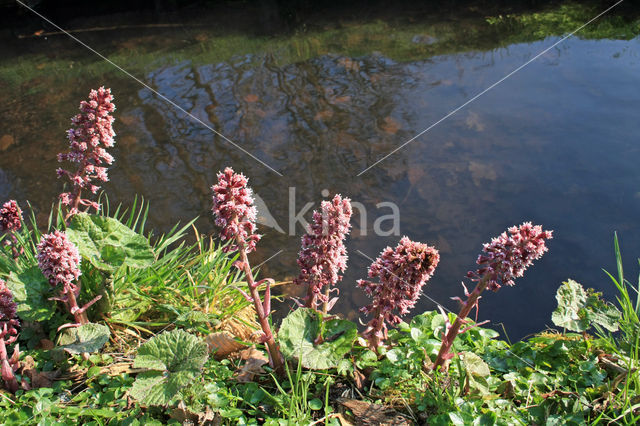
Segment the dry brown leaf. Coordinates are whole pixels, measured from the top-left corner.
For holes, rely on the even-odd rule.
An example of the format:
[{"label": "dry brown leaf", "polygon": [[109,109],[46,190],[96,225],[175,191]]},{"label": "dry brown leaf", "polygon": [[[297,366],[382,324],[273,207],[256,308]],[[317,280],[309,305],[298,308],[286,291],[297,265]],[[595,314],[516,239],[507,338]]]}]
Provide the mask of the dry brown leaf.
[{"label": "dry brown leaf", "polygon": [[171,419],[175,419],[183,424],[208,425],[217,425],[221,424],[221,418],[216,416],[216,415],[208,405],[204,412],[196,413],[190,410],[182,400],[177,407],[172,410],[170,416]]},{"label": "dry brown leaf", "polygon": [[401,426],[407,426],[413,423],[390,407],[359,400],[343,398],[339,398],[337,401],[340,405],[350,410],[354,414],[355,425],[369,426],[378,425]]},{"label": "dry brown leaf", "polygon": [[263,366],[268,363],[268,357],[262,352],[253,347],[240,351],[240,358],[246,361],[238,372],[236,380],[241,383],[246,383],[253,382],[256,375],[264,374]]},{"label": "dry brown leaf", "polygon": [[212,353],[215,358],[219,360],[227,357],[231,354],[240,350],[247,346],[238,342],[231,333],[224,331],[220,331],[218,332],[212,333],[206,336],[205,340],[209,348],[209,352]]},{"label": "dry brown leaf", "polygon": [[52,387],[53,381],[61,375],[60,371],[49,371],[43,372],[36,370],[36,364],[34,359],[30,356],[26,356],[21,362],[21,374],[29,378],[30,380],[30,389],[43,388],[48,388]]}]

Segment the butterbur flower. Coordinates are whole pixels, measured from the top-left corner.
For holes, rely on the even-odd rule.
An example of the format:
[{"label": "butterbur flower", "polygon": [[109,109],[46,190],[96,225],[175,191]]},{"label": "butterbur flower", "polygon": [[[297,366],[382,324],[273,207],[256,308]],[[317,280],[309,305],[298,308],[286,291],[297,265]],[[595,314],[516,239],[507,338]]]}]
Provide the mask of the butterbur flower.
[{"label": "butterbur flower", "polygon": [[0,323],[5,324],[10,323],[14,327],[18,325],[17,314],[17,305],[13,299],[13,296],[7,285],[5,281],[0,279]]},{"label": "butterbur flower", "polygon": [[10,200],[5,202],[0,209],[0,232],[15,232],[20,230],[22,225],[22,213],[20,208],[15,200]]},{"label": "butterbur flower", "polygon": [[336,285],[342,278],[341,274],[346,270],[348,257],[344,241],[351,228],[350,220],[352,213],[351,201],[336,194],[332,201],[322,201],[320,211],[313,212],[313,221],[308,230],[301,240],[301,249],[297,262],[301,270],[300,274],[293,283],[308,285],[305,307],[317,309],[318,303],[324,303],[324,313],[331,309],[329,294],[331,287]]},{"label": "butterbur flower", "polygon": [[400,322],[400,318],[394,311],[401,315],[408,313],[415,305],[420,296],[422,287],[432,276],[439,262],[440,257],[438,252],[435,248],[419,242],[412,241],[407,237],[403,237],[395,248],[387,247],[371,265],[368,274],[369,278],[377,278],[377,281],[359,280],[357,285],[363,289],[367,295],[373,299],[371,304],[361,308],[362,312],[373,315],[362,336],[368,339],[371,349],[376,350],[387,337],[387,323],[394,325]]},{"label": "butterbur flower", "polygon": [[256,222],[257,211],[255,206],[251,188],[247,186],[248,180],[243,174],[235,173],[232,168],[228,167],[223,171],[218,173],[218,183],[212,187],[213,195],[213,210],[216,225],[221,228],[221,239],[225,241],[229,240],[233,243],[224,247],[225,252],[240,250],[241,246],[249,253],[254,250],[261,236],[256,233]]},{"label": "butterbur flower", "polygon": [[441,368],[446,369],[449,361],[454,355],[450,351],[456,336],[470,327],[461,330],[462,326],[467,323],[467,317],[473,308],[477,308],[481,293],[486,289],[496,291],[504,285],[513,286],[515,278],[522,277],[526,269],[535,261],[548,251],[545,241],[552,238],[552,231],[544,231],[541,226],[526,222],[519,226],[513,226],[491,241],[483,246],[484,253],[477,258],[478,270],[467,272],[467,277],[478,283],[470,294],[464,286],[466,299],[465,301],[457,297],[453,298],[461,302],[462,307],[455,321],[444,335],[440,349],[432,369]]},{"label": "butterbur flower", "polygon": [[97,90],[91,90],[87,101],[82,101],[80,105],[80,113],[72,118],[72,128],[68,130],[69,152],[58,154],[58,162],[66,161],[78,163],[77,170],[73,172],[61,168],[57,169],[57,177],[68,177],[74,190],[60,194],[61,203],[69,207],[67,218],[78,213],[81,206],[98,211],[100,207],[98,203],[82,198],[82,190],[86,189],[95,194],[101,188],[95,182],[108,182],[107,165],[113,164],[113,157],[104,149],[113,147],[115,134],[112,127],[114,119],[111,114],[115,109],[110,89],[102,87]]},{"label": "butterbur flower", "polygon": [[[262,237],[255,233],[256,229],[255,221],[257,213],[251,189],[247,186],[248,180],[244,175],[235,173],[231,168],[227,167],[224,171],[218,173],[218,183],[212,187],[213,193],[213,205],[212,210],[215,217],[215,224],[221,228],[221,237],[223,241],[230,241],[224,248],[225,252],[238,251],[240,258],[234,265],[245,273],[250,294],[240,290],[246,299],[253,304],[263,333],[260,338],[261,342],[266,343],[271,364],[279,375],[284,373],[284,360],[273,335],[269,321],[269,316],[271,311],[270,288],[273,279],[264,279],[258,282],[255,281],[249,262],[247,254],[255,249],[257,241]],[[262,283],[266,283],[266,287],[263,302],[257,289]]]},{"label": "butterbur flower", "polygon": [[490,243],[484,244],[484,253],[479,256],[477,260],[479,267],[476,271],[471,271],[466,275],[474,281],[486,280],[487,284],[486,288],[493,291],[500,289],[502,285],[513,286],[515,278],[522,277],[526,269],[532,265],[533,261],[539,259],[548,249],[545,244],[546,239],[552,239],[552,231],[543,231],[541,226],[535,225],[530,222],[526,222],[521,225],[510,227],[508,231],[493,239]]},{"label": "butterbur flower", "polygon": [[78,326],[89,323],[86,310],[101,298],[100,294],[80,308],[78,305],[77,298],[80,292],[80,283],[75,283],[81,274],[79,267],[81,260],[78,249],[67,237],[65,233],[56,230],[52,233],[43,235],[37,247],[38,253],[38,264],[43,274],[52,286],[61,286],[60,295],[50,299],[63,302],[75,319],[75,324],[65,324],[59,328]]},{"label": "butterbur flower", "polygon": [[17,318],[17,306],[14,300],[11,292],[4,281],[0,279],[0,369],[2,380],[9,391],[14,392],[18,389],[18,383],[14,374],[19,366],[19,349],[17,344],[12,355],[9,359],[8,355],[7,345],[11,344],[17,340],[19,322]]},{"label": "butterbur flower", "polygon": [[42,272],[52,286],[62,285],[63,286],[72,286],[77,287],[72,283],[78,279],[81,274],[79,267],[81,259],[77,247],[69,241],[65,233],[56,230],[52,233],[43,235],[40,242],[37,247],[38,252],[37,257],[39,266]]}]

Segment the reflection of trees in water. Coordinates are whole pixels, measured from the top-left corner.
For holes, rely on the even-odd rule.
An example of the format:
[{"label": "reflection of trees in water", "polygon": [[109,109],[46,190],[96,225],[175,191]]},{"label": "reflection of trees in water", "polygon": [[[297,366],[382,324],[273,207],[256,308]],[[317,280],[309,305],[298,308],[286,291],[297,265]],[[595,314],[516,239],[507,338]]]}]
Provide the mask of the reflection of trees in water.
[{"label": "reflection of trees in water", "polygon": [[[483,204],[494,201],[492,193],[478,192],[478,187],[497,178],[494,165],[472,157],[487,146],[478,142],[477,134],[488,128],[480,115],[465,113],[453,132],[434,131],[428,138],[402,150],[361,177],[356,174],[421,130],[425,122],[434,121],[465,97],[463,84],[465,64],[444,57],[437,62],[427,61],[399,64],[378,55],[357,59],[327,55],[309,61],[278,67],[271,56],[261,58],[247,56],[235,62],[195,67],[187,63],[157,70],[148,75],[154,87],[174,101],[283,173],[285,177],[280,178],[146,90],[139,91],[142,106],[130,112],[138,140],[149,146],[134,148],[138,154],[126,156],[137,176],[129,179],[151,189],[152,204],[164,219],[157,219],[165,228],[179,217],[184,219],[209,210],[209,188],[217,170],[229,164],[249,175],[254,189],[266,202],[271,213],[283,229],[288,229],[290,185],[296,187],[295,214],[309,201],[319,201],[323,189],[349,196],[367,206],[368,238],[353,234],[351,246],[375,257],[384,244],[394,244],[396,236],[381,238],[372,250],[372,225],[377,216],[390,211],[378,211],[374,205],[385,200],[400,205],[403,230],[416,239],[439,243],[447,251],[462,238],[468,243],[470,227],[483,220]],[[263,260],[281,248],[287,251],[269,263],[267,269],[279,276],[296,273],[295,259],[303,229],[298,227],[297,236],[291,237],[263,228],[268,235],[261,243]],[[352,252],[350,268],[345,279],[345,294],[338,309],[347,311],[362,301],[360,295],[350,296],[352,282],[364,276],[369,261]],[[441,91],[432,98],[445,99],[437,105],[430,105],[429,94],[433,90]],[[453,67],[457,81],[445,78]]]}]

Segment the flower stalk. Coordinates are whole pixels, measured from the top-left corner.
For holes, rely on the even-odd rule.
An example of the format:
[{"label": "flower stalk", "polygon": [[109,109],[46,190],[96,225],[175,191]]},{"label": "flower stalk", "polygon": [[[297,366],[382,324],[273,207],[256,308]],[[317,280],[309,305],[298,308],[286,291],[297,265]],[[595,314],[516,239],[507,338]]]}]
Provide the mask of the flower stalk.
[{"label": "flower stalk", "polygon": [[115,109],[110,89],[101,87],[97,90],[91,90],[87,101],[82,101],[80,105],[80,113],[72,118],[72,128],[68,130],[69,153],[58,153],[58,162],[66,161],[78,163],[77,169],[73,172],[60,168],[56,169],[58,177],[67,177],[71,182],[73,189],[69,192],[64,192],[59,195],[61,203],[69,208],[64,220],[67,221],[84,207],[85,211],[91,209],[99,211],[100,207],[98,203],[82,197],[82,190],[87,189],[95,195],[100,188],[94,181],[107,182],[108,178],[106,165],[113,164],[113,157],[105,150],[114,146],[114,132],[112,126],[114,119],[111,114]]},{"label": "flower stalk", "polygon": [[13,353],[11,357],[8,356],[7,346],[13,343],[17,340],[19,321],[17,318],[17,306],[14,300],[11,292],[8,288],[5,281],[0,280],[0,368],[2,380],[7,390],[14,393],[18,390],[19,386],[14,372],[19,368],[19,345],[15,345]]},{"label": "flower stalk", "polygon": [[448,369],[448,362],[454,355],[451,351],[456,336],[465,330],[460,328],[468,322],[466,318],[474,307],[476,307],[483,291],[487,288],[496,291],[504,285],[511,286],[515,284],[515,278],[523,276],[525,270],[532,265],[534,260],[541,258],[544,253],[548,251],[545,241],[552,238],[552,231],[543,231],[541,226],[526,222],[521,225],[511,227],[489,243],[485,244],[483,249],[485,253],[480,255],[477,260],[479,267],[476,271],[470,271],[466,276],[477,283],[472,293],[466,294],[467,300],[462,303],[462,307],[455,321],[444,334],[441,346],[436,359],[431,367],[432,371],[440,367],[444,370]]},{"label": "flower stalk", "polygon": [[[248,301],[254,304],[259,323],[263,333],[260,340],[266,344],[270,360],[270,364],[279,375],[284,373],[284,361],[271,329],[269,318],[271,310],[271,289],[272,279],[266,279],[256,282],[252,272],[248,257],[248,253],[255,250],[257,241],[262,237],[256,233],[255,221],[257,213],[251,189],[248,185],[248,180],[244,175],[236,173],[228,167],[222,172],[218,173],[218,183],[212,187],[213,195],[213,210],[216,225],[221,228],[221,239],[230,243],[223,248],[224,252],[238,251],[240,258],[235,265],[244,272],[248,283],[249,293],[241,292]],[[258,289],[262,283],[267,284],[263,302],[261,298]]]}]

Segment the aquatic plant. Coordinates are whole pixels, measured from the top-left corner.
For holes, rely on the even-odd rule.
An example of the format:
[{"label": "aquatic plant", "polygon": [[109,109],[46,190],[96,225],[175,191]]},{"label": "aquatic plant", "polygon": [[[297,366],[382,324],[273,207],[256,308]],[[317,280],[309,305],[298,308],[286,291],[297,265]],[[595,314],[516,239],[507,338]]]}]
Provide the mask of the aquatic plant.
[{"label": "aquatic plant", "polygon": [[15,345],[13,354],[10,358],[8,357],[7,346],[15,342],[18,335],[18,331],[19,321],[17,317],[17,305],[13,299],[13,295],[7,286],[5,281],[0,279],[0,354],[1,376],[6,388],[11,392],[17,391],[19,386],[14,373],[18,369],[19,357],[19,345]]},{"label": "aquatic plant", "polygon": [[[257,212],[252,195],[252,190],[248,185],[248,179],[242,174],[235,173],[232,168],[228,167],[217,175],[218,180],[217,184],[212,186],[213,196],[213,205],[212,209],[216,225],[221,227],[222,240],[231,243],[224,247],[224,251],[238,251],[240,258],[235,265],[245,273],[249,289],[249,294],[242,293],[249,302],[253,303],[263,332],[260,340],[267,345],[271,365],[280,373],[284,373],[284,361],[274,338],[269,321],[269,317],[271,310],[271,289],[272,279],[266,279],[256,282],[253,275],[247,255],[255,249],[257,241],[262,237],[255,233],[256,229],[255,221]],[[266,286],[264,301],[261,300],[258,289],[264,282]]]},{"label": "aquatic plant", "polygon": [[301,270],[300,275],[294,279],[294,283],[308,285],[304,306],[315,309],[322,303],[324,313],[330,310],[338,298],[329,299],[330,292],[339,289],[332,289],[342,278],[341,274],[346,270],[348,258],[344,241],[351,228],[350,220],[352,213],[350,198],[343,198],[338,194],[330,201],[322,201],[320,211],[313,211],[313,222],[306,233],[301,239],[301,248],[297,262]]},{"label": "aquatic plant", "polygon": [[17,258],[23,251],[22,247],[20,251],[18,251],[15,246],[18,242],[14,233],[20,230],[22,226],[22,212],[15,200],[10,200],[5,202],[0,209],[0,232],[6,232],[10,236],[11,240],[6,240],[4,244],[11,247],[14,258]]},{"label": "aquatic plant", "polygon": [[536,260],[548,251],[545,241],[552,238],[552,231],[544,231],[540,225],[533,225],[528,221],[521,225],[511,227],[489,243],[484,244],[483,250],[484,254],[479,255],[476,263],[480,266],[476,271],[467,272],[467,277],[478,284],[470,294],[465,287],[466,302],[459,299],[462,304],[461,310],[453,324],[448,327],[432,370],[441,367],[446,368],[446,362],[454,356],[449,352],[456,336],[465,330],[460,330],[466,318],[473,308],[477,306],[481,293],[486,289],[496,291],[504,285],[513,286],[515,278],[522,277],[526,269]]},{"label": "aquatic plant", "polygon": [[[373,299],[371,304],[361,307],[361,311],[372,316],[362,336],[367,339],[372,350],[377,351],[387,337],[387,323],[395,325],[401,321],[399,316],[408,313],[415,305],[420,295],[422,287],[431,278],[440,260],[439,252],[435,248],[423,243],[413,241],[404,236],[395,248],[386,247],[371,265],[368,272],[369,278],[378,278],[377,282],[366,280],[358,280],[357,285],[364,290],[367,295]],[[396,309],[399,315],[393,313]]]},{"label": "aquatic plant", "polygon": [[65,220],[78,213],[81,207],[86,207],[85,211],[93,208],[98,212],[100,207],[98,203],[82,197],[82,189],[87,189],[95,195],[100,188],[94,181],[107,182],[108,178],[106,165],[112,165],[114,158],[104,149],[113,147],[115,134],[112,127],[114,118],[109,114],[115,110],[115,106],[112,102],[113,98],[110,90],[101,87],[97,90],[91,90],[87,101],[82,101],[79,108],[81,112],[72,118],[72,128],[68,130],[69,153],[58,153],[58,162],[68,161],[78,164],[77,171],[73,172],[60,168],[56,169],[58,177],[66,176],[71,183],[74,190],[60,194],[61,203],[69,208]]},{"label": "aquatic plant", "polygon": [[44,275],[52,286],[62,286],[60,295],[51,299],[63,302],[75,319],[75,324],[68,324],[61,327],[71,327],[89,323],[86,312],[89,307],[100,299],[100,294],[82,307],[78,306],[77,299],[80,292],[80,284],[75,284],[81,274],[79,267],[81,260],[77,247],[69,241],[65,233],[56,230],[52,233],[43,235],[37,247],[38,265]]}]

